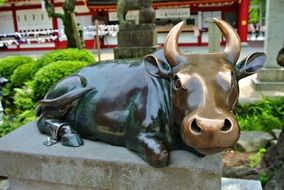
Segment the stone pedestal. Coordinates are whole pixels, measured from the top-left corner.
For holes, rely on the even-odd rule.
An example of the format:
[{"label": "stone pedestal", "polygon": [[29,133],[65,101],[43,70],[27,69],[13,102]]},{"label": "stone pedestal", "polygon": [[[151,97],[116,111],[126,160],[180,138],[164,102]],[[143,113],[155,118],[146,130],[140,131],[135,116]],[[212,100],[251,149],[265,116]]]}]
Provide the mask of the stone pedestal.
[{"label": "stone pedestal", "polygon": [[253,85],[256,90],[260,90],[279,91],[284,91],[284,69],[282,68],[264,68],[258,72],[257,77],[256,79],[252,79]]},{"label": "stone pedestal", "polygon": [[220,154],[213,156],[208,156],[200,158],[186,151],[172,151],[171,157],[170,166],[163,168],[154,168],[150,166],[134,153],[123,147],[113,146],[100,142],[96,142],[85,140],[83,146],[76,148],[67,147],[63,146],[59,143],[49,147],[42,144],[46,137],[38,132],[34,121],[22,127],[0,139],[0,176],[8,176],[10,183],[10,189],[25,190],[48,190],[52,189],[69,190],[77,189],[84,190],[89,189],[136,190],[153,189],[157,190],[161,189],[166,190],[178,189],[197,190],[216,190],[221,189],[221,161]]},{"label": "stone pedestal", "polygon": [[252,80],[254,87],[258,90],[271,90],[284,91],[284,70],[277,64],[276,59],[278,53],[281,48],[284,47],[284,32],[283,34],[284,29],[283,18],[284,0],[267,0],[266,21],[266,27],[267,29],[266,33],[265,46],[265,51],[267,55],[267,59],[266,64],[264,69],[257,74],[257,79]]},{"label": "stone pedestal", "polygon": [[127,24],[125,25],[121,25],[118,34],[117,39],[118,37],[118,47],[114,49],[114,55],[115,59],[133,58],[142,57],[157,50],[160,47],[156,46],[157,42],[157,35],[155,29],[155,25],[153,24],[140,24],[136,25],[132,24]]}]

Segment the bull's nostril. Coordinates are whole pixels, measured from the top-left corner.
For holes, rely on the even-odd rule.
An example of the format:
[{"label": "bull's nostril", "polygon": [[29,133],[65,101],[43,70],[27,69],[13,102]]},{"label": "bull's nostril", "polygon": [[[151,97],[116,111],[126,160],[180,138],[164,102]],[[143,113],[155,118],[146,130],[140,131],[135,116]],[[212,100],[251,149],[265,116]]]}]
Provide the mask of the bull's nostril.
[{"label": "bull's nostril", "polygon": [[191,130],[195,133],[199,133],[198,134],[202,133],[202,129],[198,126],[196,119],[195,118],[192,122],[191,126]]},{"label": "bull's nostril", "polygon": [[226,119],[225,120],[223,127],[219,130],[222,132],[227,132],[232,128],[232,124],[231,124],[230,120]]}]

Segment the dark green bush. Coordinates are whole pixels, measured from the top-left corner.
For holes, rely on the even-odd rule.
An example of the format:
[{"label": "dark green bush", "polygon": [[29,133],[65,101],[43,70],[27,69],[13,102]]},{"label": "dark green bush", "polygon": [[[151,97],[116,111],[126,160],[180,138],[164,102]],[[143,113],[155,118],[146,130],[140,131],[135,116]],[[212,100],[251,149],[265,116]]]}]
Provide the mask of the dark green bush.
[{"label": "dark green bush", "polygon": [[32,79],[32,68],[35,63],[34,62],[30,62],[19,66],[15,69],[12,76],[11,77],[11,83],[12,87],[19,87],[23,86],[23,84],[27,81]]},{"label": "dark green bush", "polygon": [[73,49],[64,49],[62,50],[55,50],[43,55],[43,56],[38,59],[36,63],[33,67],[32,69],[32,73],[34,74],[40,69],[45,66],[54,62],[61,61],[77,61],[89,63],[95,62],[95,59],[93,55],[90,51],[83,49],[85,50]]},{"label": "dark green bush", "polygon": [[37,72],[34,78],[32,87],[33,89],[33,96],[35,100],[38,100],[43,98],[51,86],[64,77],[69,75],[73,73],[83,67],[89,64],[90,63],[75,61],[57,61],[59,62],[52,63],[44,67]]},{"label": "dark green bush", "polygon": [[237,112],[237,116],[241,130],[249,130],[265,131],[269,132],[273,129],[276,128],[280,128],[284,126],[284,97],[274,98],[268,98],[266,97],[259,101],[249,104],[240,104],[238,107]]},{"label": "dark green bush", "polygon": [[15,69],[21,65],[28,63],[34,63],[34,61],[31,57],[16,55],[18,56],[10,56],[0,59],[0,76],[4,77],[8,79],[11,79],[11,77]]}]

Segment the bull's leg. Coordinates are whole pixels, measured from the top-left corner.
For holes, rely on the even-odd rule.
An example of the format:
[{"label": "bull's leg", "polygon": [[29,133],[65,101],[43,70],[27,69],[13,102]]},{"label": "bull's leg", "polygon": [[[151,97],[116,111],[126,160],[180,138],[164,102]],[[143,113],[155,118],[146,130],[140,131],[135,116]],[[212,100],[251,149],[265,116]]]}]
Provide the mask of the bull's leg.
[{"label": "bull's leg", "polygon": [[155,132],[142,132],[137,136],[136,140],[128,141],[126,144],[127,148],[131,149],[135,151],[147,162],[151,165],[155,167],[164,167],[168,165],[169,164],[170,150],[165,140],[159,133]]},{"label": "bull's leg", "polygon": [[77,147],[83,145],[83,141],[80,136],[76,133],[76,131],[71,128],[70,124],[67,123],[56,119],[47,119],[43,117],[42,117],[38,120],[38,124],[37,125],[40,132],[46,134],[50,136],[53,141],[61,141],[62,144],[66,146]]}]

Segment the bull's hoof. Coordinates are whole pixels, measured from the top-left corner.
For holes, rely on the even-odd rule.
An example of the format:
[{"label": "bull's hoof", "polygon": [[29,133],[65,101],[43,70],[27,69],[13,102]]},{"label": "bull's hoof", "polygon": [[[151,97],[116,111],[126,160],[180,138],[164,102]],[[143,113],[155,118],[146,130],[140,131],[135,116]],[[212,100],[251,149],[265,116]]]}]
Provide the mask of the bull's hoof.
[{"label": "bull's hoof", "polygon": [[145,159],[148,163],[154,167],[163,167],[168,166],[169,163],[170,153],[168,146],[161,141],[156,139],[153,139],[155,143],[151,144],[152,143],[146,144],[149,146],[145,147],[144,156],[145,154]]},{"label": "bull's hoof", "polygon": [[66,133],[68,134],[64,134],[61,139],[61,143],[65,146],[75,147],[79,147],[79,146],[83,145],[83,141],[82,139],[78,134],[74,133]]},{"label": "bull's hoof", "polygon": [[145,150],[145,158],[146,160],[151,166],[159,168],[161,167],[165,167],[169,165],[170,152],[168,150],[164,150],[158,153],[151,151],[149,151]]}]

